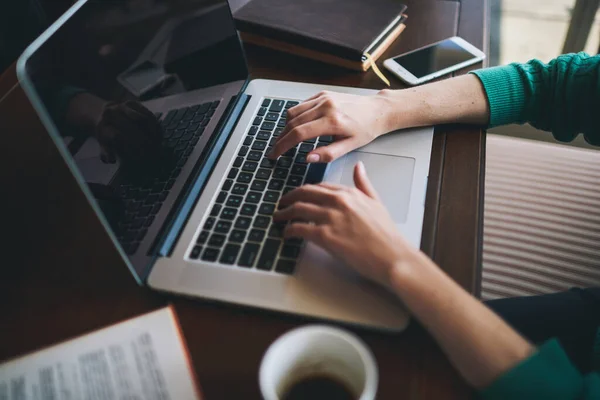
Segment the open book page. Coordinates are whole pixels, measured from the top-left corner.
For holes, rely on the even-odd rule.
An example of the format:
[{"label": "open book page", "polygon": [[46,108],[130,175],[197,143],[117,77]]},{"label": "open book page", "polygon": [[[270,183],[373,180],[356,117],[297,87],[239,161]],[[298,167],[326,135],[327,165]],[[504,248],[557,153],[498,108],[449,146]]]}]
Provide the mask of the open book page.
[{"label": "open book page", "polygon": [[101,400],[117,399],[130,400],[191,400],[200,398],[186,349],[173,310],[168,307],[109,327],[0,365],[0,400],[43,400],[56,399],[73,400],[78,399]]}]

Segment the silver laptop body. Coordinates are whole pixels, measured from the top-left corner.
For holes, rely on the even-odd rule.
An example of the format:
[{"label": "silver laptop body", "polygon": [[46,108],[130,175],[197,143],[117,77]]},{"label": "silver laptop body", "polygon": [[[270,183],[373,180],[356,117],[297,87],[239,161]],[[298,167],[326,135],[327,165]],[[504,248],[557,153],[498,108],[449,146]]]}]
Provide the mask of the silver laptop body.
[{"label": "silver laptop body", "polygon": [[[109,3],[81,0],[29,47],[18,62],[18,73],[24,88],[40,117],[136,279],[156,290],[394,331],[405,329],[409,318],[400,301],[380,287],[363,279],[325,251],[310,243],[283,244],[271,220],[265,225],[268,213],[278,203],[265,201],[266,192],[282,193],[312,178],[352,186],[352,167],[361,160],[398,228],[413,246],[420,245],[433,132],[431,127],[391,133],[327,165],[306,165],[298,160],[299,152],[290,158],[287,175],[274,184],[274,175],[253,187],[262,160],[249,159],[259,132],[267,136],[266,113],[272,120],[271,137],[263,137],[266,148],[285,118],[285,108],[325,90],[372,96],[373,90],[258,79],[234,79],[172,94],[162,92],[142,102],[163,123],[179,110],[211,109],[205,116],[203,131],[193,146],[180,149],[185,158],[158,206],[149,205],[152,215],[143,220],[143,238],[135,242],[135,250],[123,242],[122,221],[113,223],[89,183],[123,189],[120,163],[105,166],[100,160],[94,139],[87,140],[75,153],[66,140],[61,120],[53,112],[48,99],[44,58],[65,41],[56,39],[68,31],[93,24],[99,14],[113,15],[117,28],[98,25],[104,29],[118,29],[118,14]],[[174,38],[202,37],[205,15],[219,15],[223,20],[220,26],[234,26],[227,2],[198,2],[193,11],[166,12],[159,29],[153,30],[133,61],[106,81],[136,93],[135,81],[128,78],[134,66],[146,60],[179,68],[175,78],[186,86],[186,59],[179,56],[201,51],[199,47],[183,48],[173,45]],[[226,43],[229,58],[232,46],[238,46],[241,58],[236,61],[240,69],[245,70],[245,62],[234,28],[230,34],[203,40],[203,49]],[[78,86],[68,81],[53,91],[57,93]],[[248,190],[239,196],[232,192],[244,186]],[[239,182],[244,171],[252,180]],[[216,69],[220,60],[213,60]],[[320,140],[308,145],[317,146]]]}]

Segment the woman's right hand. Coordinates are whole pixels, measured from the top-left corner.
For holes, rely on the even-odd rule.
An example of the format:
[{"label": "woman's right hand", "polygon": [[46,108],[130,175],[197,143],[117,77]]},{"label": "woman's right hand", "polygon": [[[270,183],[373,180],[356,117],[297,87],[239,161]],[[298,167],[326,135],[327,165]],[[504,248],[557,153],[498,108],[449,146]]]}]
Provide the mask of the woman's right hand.
[{"label": "woman's right hand", "polygon": [[306,140],[323,136],[333,136],[333,142],[326,146],[318,147],[307,155],[307,162],[330,162],[355,149],[367,144],[379,136],[394,129],[389,126],[389,111],[392,107],[390,100],[383,92],[375,95],[365,96],[324,91],[288,110],[286,126],[277,140],[269,157],[275,159],[291,148]]},{"label": "woman's right hand", "polygon": [[399,232],[368,178],[363,164],[360,162],[355,166],[354,175],[355,188],[329,183],[321,183],[317,185],[304,185],[290,192],[282,197],[279,204],[282,209],[276,212],[273,217],[275,221],[293,221],[285,228],[284,237],[299,237],[315,243],[343,261],[363,276],[391,289],[391,275],[395,269],[413,263],[418,257],[419,251],[407,243]]}]

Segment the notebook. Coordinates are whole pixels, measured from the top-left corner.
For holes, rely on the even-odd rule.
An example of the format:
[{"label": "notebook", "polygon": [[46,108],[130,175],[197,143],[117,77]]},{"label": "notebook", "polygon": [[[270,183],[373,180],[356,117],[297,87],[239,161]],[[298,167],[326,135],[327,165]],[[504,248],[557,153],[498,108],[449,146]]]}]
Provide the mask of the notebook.
[{"label": "notebook", "polygon": [[196,383],[189,356],[173,308],[167,307],[160,310],[152,312],[25,356],[0,364],[0,399],[86,399],[93,398],[162,400],[201,399],[200,391]]},{"label": "notebook", "polygon": [[366,71],[371,65],[370,57],[373,62],[389,47],[405,28],[407,6],[395,0],[298,0],[292,1],[270,0],[252,0],[235,13],[236,26],[245,42],[267,47],[286,52],[353,69]]}]

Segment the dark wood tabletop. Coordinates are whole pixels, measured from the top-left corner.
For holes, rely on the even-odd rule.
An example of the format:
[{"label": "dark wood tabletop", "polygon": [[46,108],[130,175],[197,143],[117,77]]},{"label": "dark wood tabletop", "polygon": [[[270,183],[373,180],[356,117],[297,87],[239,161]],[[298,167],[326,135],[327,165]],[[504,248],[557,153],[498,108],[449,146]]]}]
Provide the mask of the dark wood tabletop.
[{"label": "dark wood tabletop", "polygon": [[[204,301],[190,300],[157,293],[136,284],[95,217],[62,160],[45,134],[17,83],[13,71],[9,71],[0,77],[0,133],[2,142],[0,162],[0,182],[3,188],[0,203],[3,236],[0,287],[0,360],[6,360],[172,303],[179,317],[202,391],[207,399],[259,399],[258,369],[263,353],[276,338],[288,330],[313,321],[296,317]],[[463,126],[437,126],[434,138],[421,249],[462,286],[476,296],[479,292],[482,228],[485,134],[481,129]],[[381,333],[357,328],[348,328],[362,338],[372,350],[378,363],[380,376],[378,399],[463,399],[471,396],[471,392],[427,333],[414,321],[405,332],[398,334]],[[409,18],[407,28],[380,60],[457,34],[487,52],[487,2],[483,0],[406,0]],[[246,46],[252,77],[311,82],[382,89],[383,85],[372,71],[362,73],[343,69],[253,46]],[[400,82],[390,76],[393,88],[402,88]]]}]

